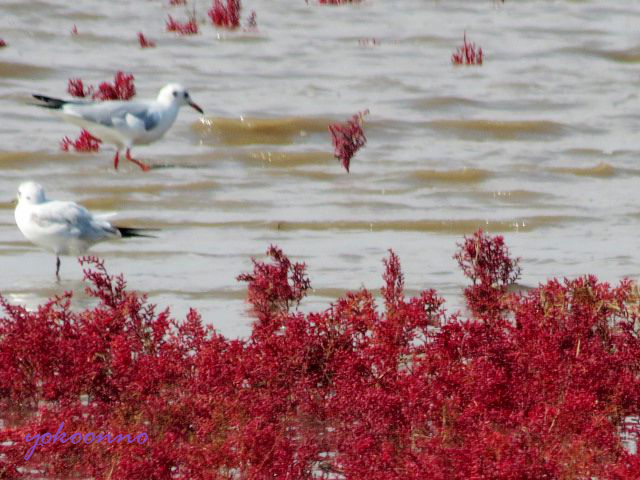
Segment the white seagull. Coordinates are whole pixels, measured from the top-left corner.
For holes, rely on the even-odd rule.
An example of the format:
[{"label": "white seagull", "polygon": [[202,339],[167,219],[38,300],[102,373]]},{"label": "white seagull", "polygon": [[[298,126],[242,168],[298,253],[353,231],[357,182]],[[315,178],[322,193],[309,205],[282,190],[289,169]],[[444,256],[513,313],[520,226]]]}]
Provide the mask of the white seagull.
[{"label": "white seagull", "polygon": [[114,159],[114,168],[118,168],[120,150],[126,147],[126,158],[145,171],[149,170],[149,166],[131,157],[130,150],[134,145],[144,145],[152,143],[161,138],[173,124],[176,119],[181,106],[188,105],[204,115],[203,110],[191,100],[189,93],[182,85],[171,83],[162,88],[155,100],[139,101],[114,101],[92,102],[76,100],[63,100],[34,93],[33,97],[44,103],[37,106],[60,111],[66,121],[80,126],[105,142],[116,146],[116,153]]},{"label": "white seagull", "polygon": [[20,185],[17,194],[17,205],[15,211],[16,224],[22,233],[28,240],[36,245],[53,252],[56,256],[56,276],[59,280],[60,260],[59,255],[80,255],[85,253],[93,244],[110,239],[133,237],[151,237],[143,233],[144,229],[127,228],[114,226],[102,217],[94,215],[81,205],[70,201],[56,201],[47,199],[44,189],[40,184],[32,182],[25,182]]}]

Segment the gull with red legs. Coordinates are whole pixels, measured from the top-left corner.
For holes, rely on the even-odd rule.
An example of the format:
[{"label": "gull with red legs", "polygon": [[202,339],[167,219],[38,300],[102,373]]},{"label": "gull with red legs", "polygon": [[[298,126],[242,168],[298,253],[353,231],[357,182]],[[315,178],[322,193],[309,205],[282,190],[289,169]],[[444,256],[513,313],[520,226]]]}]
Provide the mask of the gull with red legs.
[{"label": "gull with red legs", "polygon": [[132,157],[131,152],[133,146],[150,144],[162,138],[175,121],[181,106],[188,105],[203,115],[203,110],[192,100],[189,93],[182,85],[173,83],[162,88],[155,100],[139,101],[124,101],[118,100],[97,102],[77,100],[64,100],[37,94],[32,95],[39,101],[38,106],[58,111],[66,121],[80,126],[105,142],[115,146],[114,169],[118,168],[120,157],[120,150],[126,149],[125,158],[139,166],[144,171],[148,171],[150,166]]}]

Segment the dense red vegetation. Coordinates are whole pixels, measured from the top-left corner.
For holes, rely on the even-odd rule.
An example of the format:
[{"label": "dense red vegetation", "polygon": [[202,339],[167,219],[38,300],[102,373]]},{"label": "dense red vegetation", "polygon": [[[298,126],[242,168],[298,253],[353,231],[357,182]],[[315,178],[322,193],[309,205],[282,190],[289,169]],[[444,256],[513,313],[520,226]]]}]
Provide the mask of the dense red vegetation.
[{"label": "dense red vegetation", "polygon": [[141,48],[148,48],[155,47],[156,43],[155,42],[151,40],[146,38],[142,32],[138,32],[137,36]]},{"label": "dense red vegetation", "polygon": [[198,34],[199,31],[197,22],[194,16],[189,17],[186,22],[180,22],[176,20],[169,14],[166,23],[166,27],[167,31],[178,33],[180,35],[191,35]]},{"label": "dense red vegetation", "polygon": [[[275,246],[268,250],[269,261],[254,260],[253,271],[238,277],[248,285],[248,300],[256,317],[250,338],[231,341],[205,325],[193,310],[180,322],[146,302],[146,298],[128,289],[122,277],[111,277],[98,259],[85,257],[87,288],[98,304],[81,312],[70,308],[71,294],[56,298],[32,312],[0,298],[5,315],[0,320],[0,478],[225,479],[282,478],[488,480],[590,479],[627,480],[640,478],[640,456],[626,450],[620,436],[638,439],[638,427],[629,420],[640,415],[640,293],[636,285],[626,280],[613,287],[590,276],[569,280],[551,280],[524,294],[512,293],[506,288],[520,272],[500,237],[492,238],[480,232],[464,241],[455,257],[473,284],[465,293],[471,317],[445,312],[442,299],[431,289],[407,299],[399,259],[392,251],[385,262],[379,303],[368,289],[350,292],[320,312],[302,313],[297,308],[311,287],[303,264],[293,263]],[[38,448],[27,463],[25,433],[54,432],[64,419],[67,432],[146,432],[150,439],[144,444],[48,444]]]},{"label": "dense red vegetation", "polygon": [[92,86],[85,87],[82,80],[78,78],[69,78],[67,91],[70,95],[81,98],[88,97],[99,100],[130,100],[136,93],[133,75],[119,71],[115,74],[113,83],[105,82],[100,83],[97,89]]},{"label": "dense red vegetation", "polygon": [[64,137],[60,142],[60,148],[64,151],[69,151],[71,147],[78,152],[95,152],[99,151],[102,140],[90,134],[87,130],[83,129],[78,139],[72,140],[68,137]]},{"label": "dense red vegetation", "polygon": [[365,145],[367,140],[363,130],[363,117],[370,112],[366,110],[355,115],[351,119],[344,123],[338,123],[330,124],[328,128],[332,136],[332,140],[334,147],[334,156],[341,161],[344,168],[349,172],[350,162],[359,149]]},{"label": "dense red vegetation", "polygon": [[481,47],[477,47],[475,43],[467,42],[465,31],[463,39],[463,46],[458,48],[456,52],[452,54],[451,60],[454,65],[482,65],[483,61],[483,53]]}]

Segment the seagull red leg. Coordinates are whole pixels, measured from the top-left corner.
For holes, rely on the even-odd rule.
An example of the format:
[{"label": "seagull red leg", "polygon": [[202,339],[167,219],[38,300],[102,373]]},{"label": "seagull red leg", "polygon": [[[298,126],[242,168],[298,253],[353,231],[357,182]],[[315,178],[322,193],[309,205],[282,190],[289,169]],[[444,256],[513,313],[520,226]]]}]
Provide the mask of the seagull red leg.
[{"label": "seagull red leg", "polygon": [[150,166],[140,161],[133,158],[130,153],[130,148],[127,148],[126,153],[126,158],[133,163],[134,163],[140,167],[145,172],[150,170]]},{"label": "seagull red leg", "polygon": [[114,157],[114,169],[116,170],[118,169],[119,161],[119,150],[116,150],[116,153]]}]

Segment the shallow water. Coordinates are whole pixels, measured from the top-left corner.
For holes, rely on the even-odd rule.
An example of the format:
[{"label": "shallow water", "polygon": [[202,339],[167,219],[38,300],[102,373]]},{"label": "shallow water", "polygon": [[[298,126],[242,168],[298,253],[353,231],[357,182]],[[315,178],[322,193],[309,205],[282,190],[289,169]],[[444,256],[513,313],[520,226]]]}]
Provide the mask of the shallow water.
[{"label": "shallow water", "polygon": [[[92,252],[104,257],[111,272],[124,272],[131,286],[182,316],[191,305],[226,335],[246,335],[249,325],[243,287],[234,276],[251,268],[251,256],[259,256],[274,242],[295,260],[307,262],[314,290],[305,307],[320,308],[347,289],[381,286],[382,259],[390,247],[400,254],[410,292],[435,286],[457,309],[464,280],[451,257],[461,236],[479,227],[504,234],[514,254],[522,257],[523,284],[533,286],[550,276],[573,276],[592,271],[611,282],[640,272],[637,235],[640,218],[640,99],[640,41],[637,36],[640,3],[608,1],[444,2],[367,0],[361,4],[331,7],[295,0],[245,0],[243,17],[256,10],[259,31],[220,32],[205,22],[209,1],[195,3],[202,34],[185,38],[163,31],[167,15],[183,20],[187,11],[158,0],[131,2],[86,0],[82,2],[3,0],[0,6],[0,36],[10,44],[0,52],[0,291],[12,300],[33,306],[61,290],[81,290],[81,269],[72,257],[63,260],[62,283],[54,283],[54,257],[27,243],[14,225],[11,200],[19,183],[29,179],[43,182],[52,198],[74,199],[99,212],[117,211],[121,225],[161,228],[159,239],[137,239],[97,245]],[[63,136],[76,137],[80,130],[27,103],[32,92],[63,96],[70,76],[95,84],[111,78],[117,69],[135,74],[139,98],[152,97],[165,82],[182,81],[207,114],[205,120],[186,108],[164,140],[133,152],[157,168],[146,174],[125,163],[119,172],[112,171],[112,151],[86,155],[61,152],[57,144]],[[327,123],[343,120],[366,108],[367,146],[354,158],[348,175],[333,157]],[[454,67],[449,60],[466,29],[468,38],[482,46],[486,63],[480,67]],[[157,48],[139,49],[136,37],[138,30],[157,42]],[[79,36],[69,34],[75,23]]]}]

